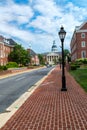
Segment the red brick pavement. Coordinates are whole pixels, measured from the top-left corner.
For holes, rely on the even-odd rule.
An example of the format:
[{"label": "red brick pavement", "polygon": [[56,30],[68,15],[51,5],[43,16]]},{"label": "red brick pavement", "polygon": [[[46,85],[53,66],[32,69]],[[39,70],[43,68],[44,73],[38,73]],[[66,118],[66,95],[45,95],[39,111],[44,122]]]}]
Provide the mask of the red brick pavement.
[{"label": "red brick pavement", "polygon": [[68,72],[66,72],[66,81],[67,91],[65,92],[61,92],[61,71],[57,66],[51,73],[44,81],[34,92],[28,99],[12,117],[0,130],[87,130],[87,93],[85,93],[83,89],[79,86]]}]

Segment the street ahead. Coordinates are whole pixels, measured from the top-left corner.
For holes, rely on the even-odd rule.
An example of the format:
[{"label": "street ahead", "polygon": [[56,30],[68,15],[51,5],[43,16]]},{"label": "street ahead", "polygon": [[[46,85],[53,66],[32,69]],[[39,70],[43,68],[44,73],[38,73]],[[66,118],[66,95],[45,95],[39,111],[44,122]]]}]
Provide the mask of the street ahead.
[{"label": "street ahead", "polygon": [[50,68],[43,68],[38,70],[34,70],[34,71],[20,74],[9,77],[8,78],[0,79],[0,113],[5,112],[6,108],[7,108],[17,99],[32,86],[42,78],[47,75],[49,71],[53,69],[53,67],[48,67]]}]

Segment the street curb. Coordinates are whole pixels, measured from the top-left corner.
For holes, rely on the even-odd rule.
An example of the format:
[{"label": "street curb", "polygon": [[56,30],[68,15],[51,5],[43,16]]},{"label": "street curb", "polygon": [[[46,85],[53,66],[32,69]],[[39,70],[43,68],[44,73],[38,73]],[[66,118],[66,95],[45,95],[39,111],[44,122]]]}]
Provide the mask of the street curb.
[{"label": "street curb", "polygon": [[9,73],[5,75],[5,74],[0,76],[0,80],[1,79],[9,77],[23,73],[28,72],[29,72],[39,69],[44,68],[46,67],[41,67],[39,68],[29,69],[17,72]]}]

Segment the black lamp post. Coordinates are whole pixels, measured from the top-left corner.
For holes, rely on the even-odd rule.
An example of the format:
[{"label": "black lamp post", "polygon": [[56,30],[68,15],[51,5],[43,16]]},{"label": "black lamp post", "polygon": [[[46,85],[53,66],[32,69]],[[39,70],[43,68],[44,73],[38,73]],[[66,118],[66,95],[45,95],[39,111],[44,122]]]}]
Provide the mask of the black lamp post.
[{"label": "black lamp post", "polygon": [[58,32],[61,42],[62,46],[61,44],[62,52],[62,86],[61,91],[67,91],[66,84],[65,72],[64,67],[64,45],[63,45],[66,33],[63,27],[63,25],[60,29],[59,34]]}]

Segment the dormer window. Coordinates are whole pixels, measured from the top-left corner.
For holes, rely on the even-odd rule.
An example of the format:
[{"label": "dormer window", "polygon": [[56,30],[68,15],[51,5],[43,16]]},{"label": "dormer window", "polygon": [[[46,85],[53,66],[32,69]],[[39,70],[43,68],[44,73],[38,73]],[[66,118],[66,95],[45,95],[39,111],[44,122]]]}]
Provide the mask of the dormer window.
[{"label": "dormer window", "polygon": [[81,38],[85,38],[85,33],[81,33]]}]

